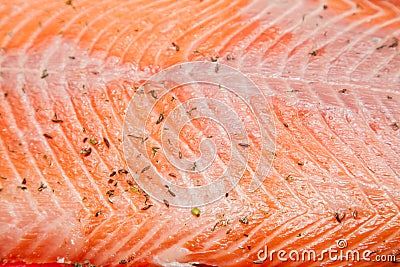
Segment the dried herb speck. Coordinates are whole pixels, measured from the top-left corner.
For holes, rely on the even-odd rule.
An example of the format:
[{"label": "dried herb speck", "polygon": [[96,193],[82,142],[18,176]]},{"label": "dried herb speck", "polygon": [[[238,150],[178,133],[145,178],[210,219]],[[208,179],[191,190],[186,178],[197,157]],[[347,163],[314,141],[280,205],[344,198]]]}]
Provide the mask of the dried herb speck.
[{"label": "dried herb speck", "polygon": [[103,137],[103,140],[107,148],[110,148],[110,144],[107,138]]},{"label": "dried herb speck", "polygon": [[50,135],[46,133],[44,133],[43,136],[49,139],[53,139],[54,138]]},{"label": "dried herb speck", "polygon": [[239,219],[239,221],[243,224],[248,224],[248,220],[247,216],[245,216]]},{"label": "dried herb speck", "polygon": [[334,214],[335,219],[340,223],[342,222],[345,216],[345,213],[338,214],[340,213],[336,212]]},{"label": "dried herb speck", "polygon": [[124,169],[122,169],[118,170],[118,173],[121,174],[128,174],[129,172],[128,171]]},{"label": "dried herb speck", "polygon": [[40,192],[47,188],[47,186],[42,182],[39,188],[38,189],[39,193]]},{"label": "dried herb speck", "polygon": [[174,42],[172,42],[172,44],[177,52],[178,50],[179,52],[180,48],[179,45]]},{"label": "dried herb speck", "polygon": [[141,208],[141,210],[146,210],[150,208],[150,207],[154,205],[151,204],[147,204],[147,205]]},{"label": "dried herb speck", "polygon": [[47,69],[44,69],[42,72],[41,79],[42,79],[46,78],[49,74],[48,75]]},{"label": "dried herb speck", "polygon": [[168,201],[164,199],[163,201],[165,205],[169,208],[169,202]]},{"label": "dried herb speck", "polygon": [[57,123],[63,123],[63,120],[59,119],[56,113],[54,115],[54,119],[53,117],[52,122]]},{"label": "dried herb speck", "polygon": [[384,48],[385,46],[386,48],[386,45],[382,45],[378,47],[377,46],[376,50],[380,50]]},{"label": "dried herb speck", "polygon": [[398,39],[395,37],[393,37],[393,41],[388,47],[390,48],[394,48],[398,46]]},{"label": "dried herb speck", "polygon": [[356,219],[358,214],[357,210],[354,210],[352,214],[353,218]]},{"label": "dried herb speck", "polygon": [[396,123],[394,123],[390,125],[393,130],[395,131],[399,130],[400,126]]},{"label": "dried herb speck", "polygon": [[85,148],[81,149],[80,154],[84,155],[86,157],[90,155],[92,151],[93,150],[89,147],[90,148]]},{"label": "dried herb speck", "polygon": [[150,90],[150,91],[151,96],[155,99],[159,99],[158,98],[155,94],[155,91],[154,90]]},{"label": "dried herb speck", "polygon": [[244,147],[249,147],[249,144],[245,143],[240,143],[237,145]]},{"label": "dried herb speck", "polygon": [[162,112],[159,116],[158,120],[156,122],[156,124],[162,123],[160,122],[164,119],[164,115]]},{"label": "dried herb speck", "polygon": [[158,147],[152,147],[153,157],[154,157],[160,148]]},{"label": "dried herb speck", "polygon": [[143,173],[150,169],[150,165],[149,165],[145,167],[141,170],[141,173]]}]

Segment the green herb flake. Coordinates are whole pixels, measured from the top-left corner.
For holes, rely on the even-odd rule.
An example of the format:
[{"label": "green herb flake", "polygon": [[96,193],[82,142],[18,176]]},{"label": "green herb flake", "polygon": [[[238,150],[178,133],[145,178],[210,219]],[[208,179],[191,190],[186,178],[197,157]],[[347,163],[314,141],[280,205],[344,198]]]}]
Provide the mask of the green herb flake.
[{"label": "green herb flake", "polygon": [[294,179],[291,175],[287,175],[285,178],[285,180],[294,180]]},{"label": "green herb flake", "polygon": [[96,145],[97,143],[97,141],[93,139],[90,139],[89,141],[92,145]]},{"label": "green herb flake", "polygon": [[191,212],[194,216],[199,217],[200,215],[200,210],[196,207],[197,208],[193,208],[191,211]]}]

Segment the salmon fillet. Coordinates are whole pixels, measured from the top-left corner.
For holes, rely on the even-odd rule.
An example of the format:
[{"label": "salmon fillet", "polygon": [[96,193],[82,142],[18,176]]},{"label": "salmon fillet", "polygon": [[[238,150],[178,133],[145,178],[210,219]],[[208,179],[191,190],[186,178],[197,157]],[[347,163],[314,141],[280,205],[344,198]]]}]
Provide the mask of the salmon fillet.
[{"label": "salmon fillet", "polygon": [[[0,0],[0,177],[0,257],[3,263],[62,263],[107,266],[272,266],[286,264],[296,266],[332,266],[376,264],[386,266],[400,261],[400,191],[400,57],[398,43],[400,32],[400,2],[351,0],[256,1],[144,1],[98,1]],[[194,68],[194,74],[217,80],[221,77],[236,90],[227,90],[219,83],[200,85],[171,83],[186,61],[206,66],[202,73]],[[289,257],[289,252],[311,250],[320,255],[329,248],[348,253],[370,251],[369,258],[355,260],[336,253],[337,258],[303,260]],[[286,251],[285,260],[276,258],[279,250]],[[252,82],[241,87],[244,76]],[[227,71],[235,72],[233,76],[222,76]],[[155,83],[157,74],[167,73]],[[274,250],[273,258],[264,256]],[[221,184],[216,183],[228,172]]]}]

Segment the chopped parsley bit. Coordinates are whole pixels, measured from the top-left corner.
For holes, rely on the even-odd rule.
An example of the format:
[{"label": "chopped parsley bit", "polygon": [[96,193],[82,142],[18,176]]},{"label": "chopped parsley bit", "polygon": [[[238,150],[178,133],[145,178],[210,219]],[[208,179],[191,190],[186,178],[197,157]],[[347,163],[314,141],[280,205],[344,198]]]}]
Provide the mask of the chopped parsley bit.
[{"label": "chopped parsley bit", "polygon": [[243,224],[248,224],[248,220],[246,215],[245,217],[240,218],[239,221]]},{"label": "chopped parsley bit", "polygon": [[193,171],[195,171],[196,167],[197,167],[196,162],[194,162],[192,168]]},{"label": "chopped parsley bit", "polygon": [[54,138],[50,135],[46,133],[44,133],[43,136],[49,139],[53,139]]},{"label": "chopped parsley bit", "polygon": [[160,122],[164,119],[164,115],[162,112],[159,116],[158,120],[156,122],[156,124],[162,123]]},{"label": "chopped parsley bit", "polygon": [[131,185],[130,190],[136,193],[140,192],[139,191],[139,189],[137,187],[133,186],[132,187]]},{"label": "chopped parsley bit", "polygon": [[110,144],[107,138],[103,137],[103,140],[107,148],[110,148]]},{"label": "chopped parsley bit", "polygon": [[47,188],[47,187],[42,181],[41,184],[39,188],[38,189],[39,193],[40,192]]},{"label": "chopped parsley bit", "polygon": [[97,141],[93,139],[90,139],[89,141],[92,145],[96,145],[97,143]]},{"label": "chopped parsley bit", "polygon": [[44,69],[42,72],[41,79],[42,79],[46,78],[49,74],[48,75],[47,69]]},{"label": "chopped parsley bit", "polygon": [[294,178],[290,175],[288,175],[284,178],[287,180],[294,180]]},{"label": "chopped parsley bit", "polygon": [[81,149],[80,154],[84,155],[86,157],[90,155],[92,151],[93,150],[89,147],[90,148],[85,148]]},{"label": "chopped parsley bit", "polygon": [[[211,231],[213,231],[217,228],[216,227],[221,225],[222,226],[227,226],[229,223],[230,225],[230,223],[229,219],[224,218],[222,219],[215,224],[212,228]],[[224,217],[224,216],[225,215],[221,216]]]},{"label": "chopped parsley bit", "polygon": [[199,217],[200,215],[200,210],[196,207],[197,208],[193,208],[191,211],[191,212],[194,216]]}]

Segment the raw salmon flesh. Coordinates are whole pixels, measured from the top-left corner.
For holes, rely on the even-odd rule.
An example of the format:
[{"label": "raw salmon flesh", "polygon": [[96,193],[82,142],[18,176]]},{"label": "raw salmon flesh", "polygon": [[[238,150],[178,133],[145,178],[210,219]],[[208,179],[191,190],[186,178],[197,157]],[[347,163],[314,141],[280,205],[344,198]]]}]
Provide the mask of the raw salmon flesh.
[{"label": "raw salmon flesh", "polygon": [[391,266],[400,261],[400,1],[330,0],[253,0],[183,0],[179,1],[117,0],[56,0],[8,1],[0,0],[0,263],[10,267],[28,264],[64,264],[78,266],[374,266]]}]

